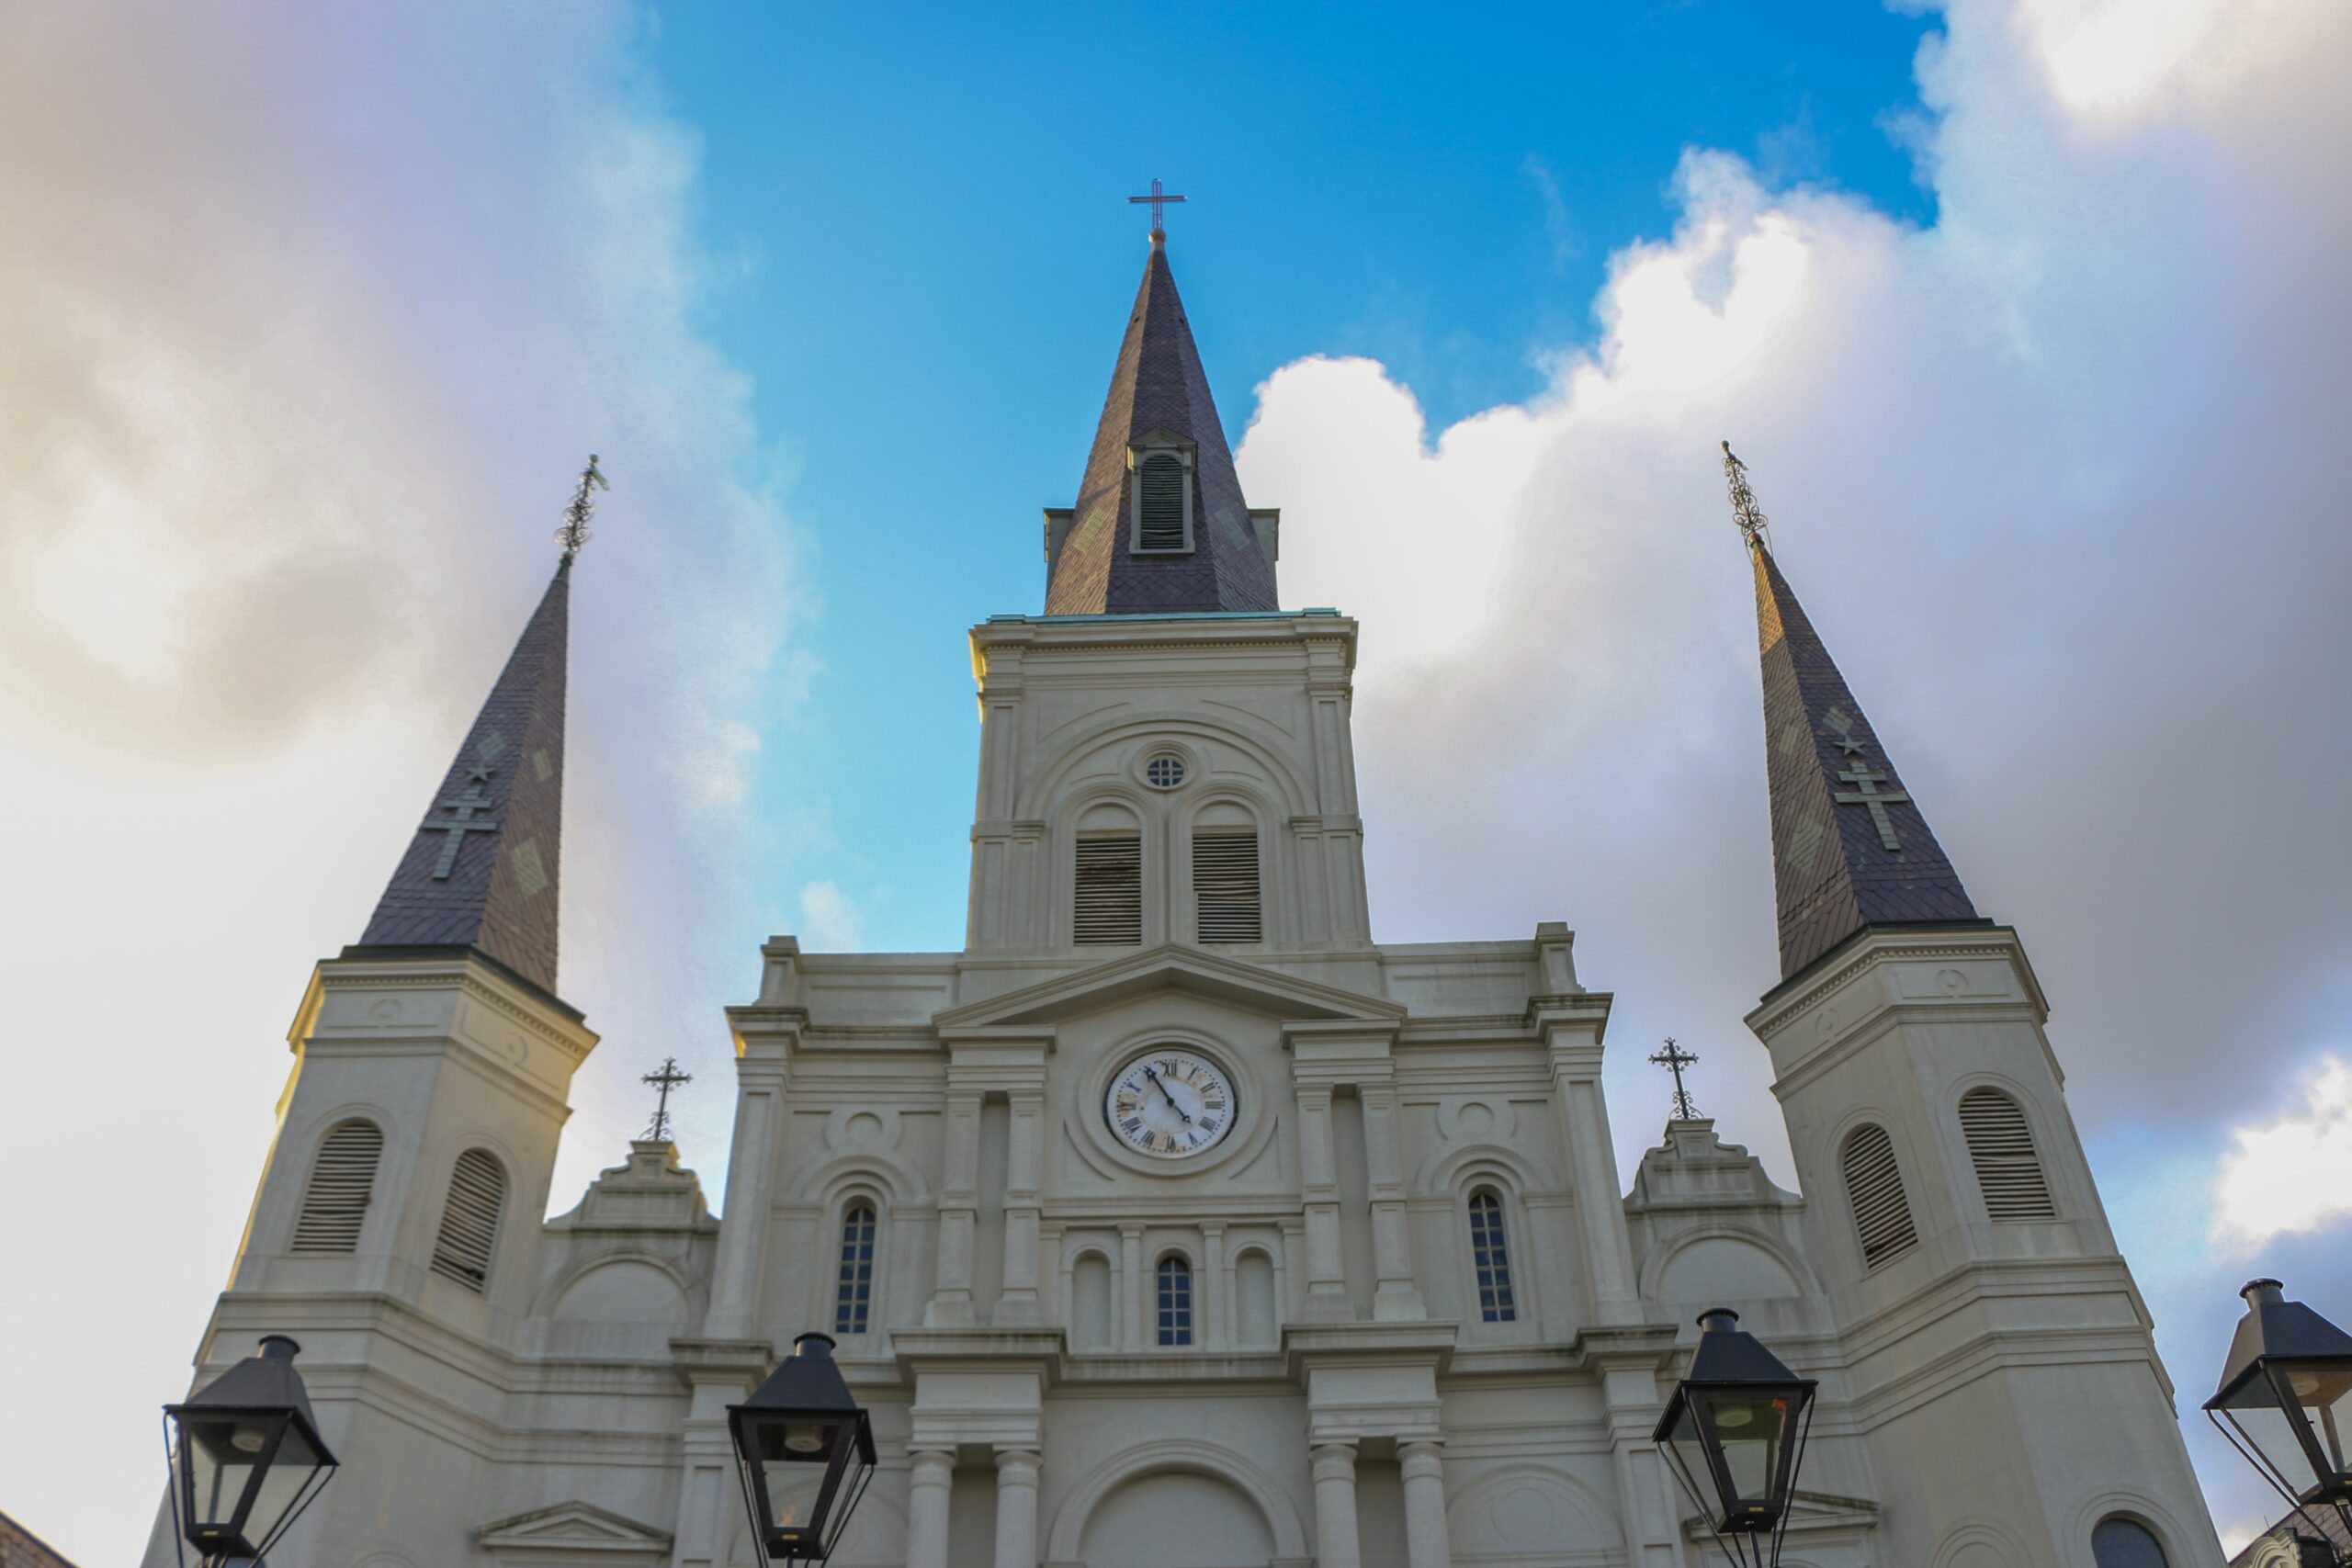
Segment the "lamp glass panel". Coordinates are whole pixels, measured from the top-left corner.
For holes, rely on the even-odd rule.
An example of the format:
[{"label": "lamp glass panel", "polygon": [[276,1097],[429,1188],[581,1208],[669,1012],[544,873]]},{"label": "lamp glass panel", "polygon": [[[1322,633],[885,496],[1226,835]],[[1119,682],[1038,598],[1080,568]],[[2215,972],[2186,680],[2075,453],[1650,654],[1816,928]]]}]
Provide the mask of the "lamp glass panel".
[{"label": "lamp glass panel", "polygon": [[2222,1405],[2222,1413],[2236,1427],[2240,1436],[2278,1475],[2291,1493],[2300,1497],[2312,1489],[2319,1481],[2290,1418],[2278,1404],[2267,1380],[2259,1376],[2248,1379],[2245,1387]]},{"label": "lamp glass panel", "polygon": [[2338,1477],[2352,1470],[2352,1365],[2341,1362],[2278,1364],[2276,1371],[2300,1405],[2332,1470]]},{"label": "lamp glass panel", "polygon": [[1724,1504],[1693,1404],[1686,1399],[1666,1438],[1670,1457],[1688,1485],[1697,1490],[1702,1504],[1713,1510],[1724,1509]]},{"label": "lamp glass panel", "polygon": [[[1705,1395],[1736,1503],[1745,1509],[1771,1505],[1792,1406],[1785,1393],[1728,1393]],[[1727,1508],[1735,1498],[1726,1498]]]},{"label": "lamp glass panel", "polygon": [[818,1523],[817,1514],[838,1433],[838,1423],[770,1417],[760,1421],[753,1433],[761,1459],[761,1474],[771,1527],[780,1532],[809,1532]]},{"label": "lamp glass panel", "polygon": [[854,1428],[843,1433],[846,1455],[840,1485],[827,1505],[828,1511],[823,1529],[825,1546],[828,1555],[845,1529],[852,1506],[856,1503],[871,1468],[854,1440]]},{"label": "lamp glass panel", "polygon": [[233,1529],[238,1523],[237,1511],[255,1469],[267,1450],[274,1421],[269,1416],[183,1416],[183,1442],[190,1483],[191,1524],[217,1530]]},{"label": "lamp glass panel", "polygon": [[277,1452],[263,1478],[248,1519],[246,1537],[258,1545],[267,1540],[279,1529],[321,1463],[318,1455],[299,1427],[289,1423]]}]

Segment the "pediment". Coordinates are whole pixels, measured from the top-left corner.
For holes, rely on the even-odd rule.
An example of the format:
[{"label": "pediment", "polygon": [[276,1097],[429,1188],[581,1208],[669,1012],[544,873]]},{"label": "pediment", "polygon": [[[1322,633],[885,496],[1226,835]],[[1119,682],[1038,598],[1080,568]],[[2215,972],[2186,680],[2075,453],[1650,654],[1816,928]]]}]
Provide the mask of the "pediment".
[{"label": "pediment", "polygon": [[665,1559],[673,1544],[672,1534],[581,1501],[571,1501],[485,1524],[476,1531],[481,1546],[494,1552],[523,1551],[533,1554],[560,1553],[576,1554],[583,1562],[616,1554],[658,1552]]},{"label": "pediment", "polygon": [[1405,1019],[1408,1009],[1388,1000],[1310,981],[1203,949],[1170,943],[1148,949],[1075,973],[935,1014],[934,1027],[944,1030],[1042,1024],[1056,1021],[1155,991],[1174,989],[1211,998],[1288,1021],[1337,1021],[1391,1025]]}]

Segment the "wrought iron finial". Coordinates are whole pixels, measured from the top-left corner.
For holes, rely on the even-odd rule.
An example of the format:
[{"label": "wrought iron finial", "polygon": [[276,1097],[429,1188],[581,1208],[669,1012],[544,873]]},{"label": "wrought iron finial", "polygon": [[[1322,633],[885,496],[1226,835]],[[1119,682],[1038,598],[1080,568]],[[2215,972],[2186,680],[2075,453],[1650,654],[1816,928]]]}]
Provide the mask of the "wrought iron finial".
[{"label": "wrought iron finial", "polygon": [[590,525],[594,509],[594,490],[610,491],[609,485],[600,470],[598,456],[592,453],[578,480],[572,496],[565,511],[563,523],[555,535],[562,548],[562,559],[568,564],[592,536]]},{"label": "wrought iron finial", "polygon": [[1753,546],[1759,546],[1770,555],[1771,548],[1768,519],[1761,510],[1747,481],[1746,465],[1735,455],[1726,439],[1722,444],[1724,470],[1735,519],[1744,536]]},{"label": "wrought iron finial", "polygon": [[1650,1063],[1667,1067],[1673,1075],[1675,1085],[1673,1102],[1675,1121],[1690,1121],[1702,1119],[1685,1088],[1682,1076],[1684,1067],[1697,1065],[1700,1059],[1695,1055],[1679,1051],[1674,1037],[1666,1037],[1663,1050],[1646,1058]]},{"label": "wrought iron finial", "polygon": [[656,1113],[646,1130],[642,1141],[665,1142],[670,1139],[667,1099],[673,1088],[693,1081],[692,1076],[679,1071],[674,1056],[666,1057],[659,1072],[642,1076],[641,1082],[659,1087],[659,1098]]},{"label": "wrought iron finial", "polygon": [[1151,181],[1151,193],[1147,196],[1137,196],[1127,198],[1131,204],[1149,204],[1154,211],[1150,233],[1154,244],[1164,243],[1163,208],[1166,204],[1184,202],[1188,198],[1181,195],[1164,195],[1161,180],[1156,177]]}]

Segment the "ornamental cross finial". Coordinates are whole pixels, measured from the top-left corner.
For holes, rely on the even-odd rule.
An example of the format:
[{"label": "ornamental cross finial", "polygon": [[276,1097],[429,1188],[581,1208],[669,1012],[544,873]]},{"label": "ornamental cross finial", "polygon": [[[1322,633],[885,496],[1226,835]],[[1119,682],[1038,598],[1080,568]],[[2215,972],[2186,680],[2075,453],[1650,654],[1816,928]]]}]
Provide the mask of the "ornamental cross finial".
[{"label": "ornamental cross finial", "polygon": [[1151,193],[1147,196],[1136,196],[1127,198],[1131,204],[1148,204],[1153,208],[1152,234],[1156,240],[1164,236],[1163,211],[1165,204],[1184,202],[1188,198],[1181,195],[1164,195],[1161,180],[1156,177],[1151,181]]},{"label": "ornamental cross finial", "polygon": [[1666,1037],[1663,1050],[1646,1058],[1650,1063],[1667,1067],[1674,1077],[1674,1121],[1700,1120],[1700,1114],[1684,1087],[1683,1068],[1698,1064],[1700,1059],[1695,1055],[1680,1051],[1674,1037]]},{"label": "ornamental cross finial", "polygon": [[610,490],[609,484],[600,471],[598,455],[591,454],[564,513],[564,521],[554,536],[562,547],[562,560],[570,562],[592,536],[590,526],[594,507],[594,489]]},{"label": "ornamental cross finial", "polygon": [[1729,495],[1736,521],[1745,538],[1753,546],[1760,545],[1767,554],[1770,553],[1769,524],[1747,481],[1746,466],[1734,453],[1726,440],[1721,443]]},{"label": "ornamental cross finial", "polygon": [[673,1055],[665,1058],[660,1071],[643,1076],[640,1081],[659,1088],[659,1098],[656,1113],[644,1134],[643,1141],[666,1142],[670,1137],[667,1099],[673,1087],[693,1081],[692,1076],[679,1071]]}]

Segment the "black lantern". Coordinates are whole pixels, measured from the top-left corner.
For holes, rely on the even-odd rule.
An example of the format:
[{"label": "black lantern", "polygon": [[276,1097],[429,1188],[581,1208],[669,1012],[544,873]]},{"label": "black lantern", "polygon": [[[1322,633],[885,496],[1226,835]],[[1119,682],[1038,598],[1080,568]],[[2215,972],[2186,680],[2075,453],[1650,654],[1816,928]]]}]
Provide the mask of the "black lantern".
[{"label": "black lantern", "polygon": [[164,1407],[173,1469],[174,1514],[186,1541],[200,1550],[208,1562],[262,1558],[332,1477],[336,1462],[320,1437],[301,1379],[291,1363],[300,1348],[292,1338],[274,1334],[261,1339],[258,1355],[243,1359],[185,1403]]},{"label": "black lantern", "polygon": [[1753,1337],[1737,1329],[1736,1312],[1715,1307],[1698,1317],[1702,1333],[1687,1376],[1678,1386],[1652,1436],[1684,1490],[1698,1506],[1734,1563],[1777,1564],[1793,1486],[1808,1430],[1816,1382],[1798,1378]]},{"label": "black lantern", "polygon": [[752,1525],[764,1558],[822,1561],[834,1548],[876,1466],[876,1450],[868,1415],[855,1404],[831,1355],[834,1340],[822,1333],[806,1333],[796,1338],[792,1352],[747,1403],[729,1407],[731,1434]]},{"label": "black lantern", "polygon": [[2352,1337],[2301,1303],[2284,1300],[2279,1280],[2258,1278],[2242,1290],[2248,1309],[2238,1325],[2217,1393],[2203,1405],[2210,1417],[2298,1510],[2333,1505],[2352,1527]]}]

